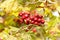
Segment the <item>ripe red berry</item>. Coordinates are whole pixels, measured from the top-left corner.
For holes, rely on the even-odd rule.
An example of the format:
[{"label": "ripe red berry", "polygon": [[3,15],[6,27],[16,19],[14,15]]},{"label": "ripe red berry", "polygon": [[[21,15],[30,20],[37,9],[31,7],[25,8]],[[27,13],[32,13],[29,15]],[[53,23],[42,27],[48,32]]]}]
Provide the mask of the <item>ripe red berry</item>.
[{"label": "ripe red berry", "polygon": [[36,24],[39,26],[40,26],[40,23]]},{"label": "ripe red berry", "polygon": [[30,16],[30,19],[33,20],[35,18],[32,16]]},{"label": "ripe red berry", "polygon": [[34,24],[34,21],[31,21],[31,24]]},{"label": "ripe red berry", "polygon": [[26,18],[30,16],[27,14],[24,15],[25,19]]},{"label": "ripe red berry", "polygon": [[23,20],[20,19],[16,21],[20,24],[23,23]]},{"label": "ripe red berry", "polygon": [[20,20],[18,18],[17,23],[20,23]]},{"label": "ripe red berry", "polygon": [[25,20],[25,22],[28,26],[29,22],[29,21]]},{"label": "ripe red berry", "polygon": [[38,17],[42,19],[44,17],[41,15]]},{"label": "ripe red berry", "polygon": [[29,21],[27,21],[26,23],[28,26],[29,22]]},{"label": "ripe red berry", "polygon": [[41,20],[41,23],[44,24],[46,22],[43,20]]},{"label": "ripe red berry", "polygon": [[[25,23],[27,24],[31,24],[29,23],[37,25],[44,24],[45,21],[41,19],[44,17],[42,15],[38,15],[36,12],[34,15],[30,15],[30,12],[26,11],[27,12],[23,11],[19,13],[19,17],[20,15],[22,19],[19,19],[18,21],[19,23],[23,23],[25,19]],[[22,22],[22,20],[23,20],[23,21]]]},{"label": "ripe red berry", "polygon": [[23,19],[20,19],[20,23],[23,23]]},{"label": "ripe red berry", "polygon": [[38,20],[39,24],[41,21],[40,17]]},{"label": "ripe red berry", "polygon": [[26,18],[27,21],[30,21],[30,18]]},{"label": "ripe red berry", "polygon": [[32,31],[35,32],[37,31],[36,28],[33,28]]},{"label": "ripe red berry", "polygon": [[21,12],[20,11],[19,16],[21,16],[26,12]]},{"label": "ripe red berry", "polygon": [[37,21],[39,19],[36,17],[35,16],[34,21]]},{"label": "ripe red berry", "polygon": [[25,19],[25,16],[22,16],[22,19]]},{"label": "ripe red berry", "polygon": [[19,16],[20,16],[24,15],[20,13]]},{"label": "ripe red berry", "polygon": [[36,14],[33,16],[37,17],[40,15]]},{"label": "ripe red berry", "polygon": [[34,22],[35,25],[38,25],[38,22]]}]

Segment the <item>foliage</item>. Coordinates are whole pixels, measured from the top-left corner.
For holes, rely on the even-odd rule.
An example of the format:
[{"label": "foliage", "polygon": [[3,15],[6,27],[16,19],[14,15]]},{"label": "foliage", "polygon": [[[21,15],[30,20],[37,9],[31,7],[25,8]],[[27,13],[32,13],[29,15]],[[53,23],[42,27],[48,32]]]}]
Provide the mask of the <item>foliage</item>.
[{"label": "foliage", "polygon": [[[1,9],[0,9],[0,17],[3,17],[4,18],[4,23],[0,23],[0,30],[5,29],[4,30],[0,32],[0,36],[3,40],[45,40],[47,36],[49,39],[51,39],[51,40],[56,40],[56,37],[60,37],[60,29],[59,30],[57,24],[60,23],[60,17],[59,17],[60,15],[58,17],[53,15],[53,13],[54,11],[60,11],[60,7],[59,6],[56,6],[56,9],[53,10],[51,9],[51,6],[53,9],[54,7],[52,7],[54,4],[52,6],[48,3],[50,6],[48,7],[47,5],[46,6],[44,2],[41,2],[39,0],[9,0],[9,1],[8,0],[3,1],[0,3],[0,7]],[[33,25],[33,27],[37,29],[37,32],[36,33],[34,33],[30,30],[31,31],[25,32],[25,30],[28,28],[28,26],[30,26],[30,25],[23,24],[22,25],[20,24],[19,25],[14,21],[14,18],[18,18],[19,16],[18,16],[19,12],[21,12],[21,11],[29,11],[29,12],[32,12],[33,15],[35,9],[37,13],[39,13],[39,14],[43,15],[45,20],[45,24],[41,26]],[[53,31],[52,33],[49,32]],[[53,36],[52,36],[52,33],[53,33]],[[23,29],[23,27],[25,28]],[[32,12],[33,11],[33,12]],[[59,25],[60,25],[60,24]]]}]

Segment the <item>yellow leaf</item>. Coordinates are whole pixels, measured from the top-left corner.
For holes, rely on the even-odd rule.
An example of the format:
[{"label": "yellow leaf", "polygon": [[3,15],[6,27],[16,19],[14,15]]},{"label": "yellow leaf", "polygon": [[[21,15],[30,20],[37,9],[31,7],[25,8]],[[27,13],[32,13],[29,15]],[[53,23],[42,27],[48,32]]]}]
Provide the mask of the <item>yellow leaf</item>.
[{"label": "yellow leaf", "polygon": [[13,15],[17,17],[19,12],[13,12],[9,15]]},{"label": "yellow leaf", "polygon": [[21,10],[26,11],[30,11],[30,7],[25,7]]},{"label": "yellow leaf", "polygon": [[44,7],[44,3],[41,3],[40,6],[43,7]]},{"label": "yellow leaf", "polygon": [[60,13],[60,6],[58,6],[57,9]]},{"label": "yellow leaf", "polygon": [[19,2],[15,1],[13,7],[12,6],[12,11],[18,11],[18,9],[19,5],[18,7],[18,3]]}]

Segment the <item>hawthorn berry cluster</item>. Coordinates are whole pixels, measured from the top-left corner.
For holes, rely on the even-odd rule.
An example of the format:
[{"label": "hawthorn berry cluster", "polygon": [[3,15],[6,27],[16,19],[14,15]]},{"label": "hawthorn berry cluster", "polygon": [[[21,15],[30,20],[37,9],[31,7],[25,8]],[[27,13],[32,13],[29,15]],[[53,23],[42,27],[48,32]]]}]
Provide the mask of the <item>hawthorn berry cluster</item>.
[{"label": "hawthorn berry cluster", "polygon": [[42,15],[38,15],[37,13],[33,15],[29,12],[21,12],[17,15],[20,17],[17,21],[19,23],[24,23],[28,25],[29,24],[40,25],[45,23],[45,20],[44,20]]}]

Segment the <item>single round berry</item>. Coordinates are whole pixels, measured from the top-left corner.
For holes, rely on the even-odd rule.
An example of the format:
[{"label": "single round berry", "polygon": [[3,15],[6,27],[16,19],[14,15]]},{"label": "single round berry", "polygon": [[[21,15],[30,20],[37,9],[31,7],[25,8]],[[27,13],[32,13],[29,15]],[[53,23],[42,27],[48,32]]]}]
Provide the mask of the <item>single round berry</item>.
[{"label": "single round berry", "polygon": [[26,18],[30,16],[27,14],[24,15],[25,19]]},{"label": "single round berry", "polygon": [[32,16],[30,16],[30,19],[33,20],[35,18]]},{"label": "single round berry", "polygon": [[41,15],[38,17],[42,19],[44,17]]},{"label": "single round berry", "polygon": [[34,24],[34,21],[31,21],[31,24]]},{"label": "single round berry", "polygon": [[40,15],[36,14],[33,16],[37,17]]},{"label": "single round berry", "polygon": [[24,10],[23,12],[22,10],[21,14],[25,14]]},{"label": "single round berry", "polygon": [[20,20],[18,18],[17,23],[20,23]]},{"label": "single round berry", "polygon": [[35,32],[37,31],[36,28],[33,28],[32,31]]},{"label": "single round berry", "polygon": [[23,19],[18,19],[17,22],[21,24],[22,22],[23,24]]},{"label": "single round berry", "polygon": [[34,21],[37,21],[39,19],[36,17],[35,16]]},{"label": "single round berry", "polygon": [[26,18],[27,21],[30,21],[30,18]]},{"label": "single round berry", "polygon": [[26,12],[21,12],[20,11],[19,16],[21,16]]},{"label": "single round berry", "polygon": [[23,19],[20,19],[20,23],[23,23]]},{"label": "single round berry", "polygon": [[25,19],[25,16],[22,16],[22,19]]},{"label": "single round berry", "polygon": [[35,25],[38,25],[38,22],[34,22]]},{"label": "single round berry", "polygon": [[40,17],[38,20],[39,24],[41,21]]},{"label": "single round berry", "polygon": [[19,16],[20,16],[24,15],[20,13]]},{"label": "single round berry", "polygon": [[36,24],[39,26],[40,26],[40,23]]},{"label": "single round berry", "polygon": [[25,22],[28,26],[29,22],[29,21],[25,20]]},{"label": "single round berry", "polygon": [[43,20],[41,20],[41,23],[44,24],[46,22]]},{"label": "single round berry", "polygon": [[25,22],[28,26],[29,22],[28,21]]}]

